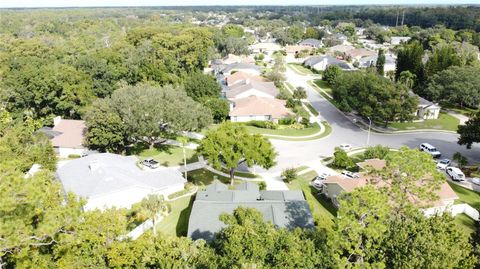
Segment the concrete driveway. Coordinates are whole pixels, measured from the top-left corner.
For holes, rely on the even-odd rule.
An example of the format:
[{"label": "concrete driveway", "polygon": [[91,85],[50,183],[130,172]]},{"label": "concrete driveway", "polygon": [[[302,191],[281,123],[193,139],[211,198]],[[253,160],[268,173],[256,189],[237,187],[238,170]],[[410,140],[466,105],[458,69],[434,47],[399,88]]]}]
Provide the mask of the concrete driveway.
[{"label": "concrete driveway", "polygon": [[[354,148],[366,146],[368,133],[354,124],[349,120],[329,102],[322,97],[317,91],[308,85],[307,81],[311,80],[313,76],[303,76],[297,74],[289,68],[287,68],[286,76],[288,81],[295,87],[302,86],[307,91],[308,99],[311,103],[320,113],[320,117],[324,120],[328,121],[332,129],[332,133],[327,137],[318,140],[306,141],[287,141],[271,139],[279,155],[277,159],[277,166],[271,168],[270,172],[280,171],[285,168],[299,166],[332,155],[335,147],[343,143],[351,144]],[[465,146],[457,145],[458,134],[437,132],[390,134],[380,134],[372,132],[369,145],[375,145],[379,144],[395,148],[406,146],[413,148],[418,147],[422,142],[427,142],[438,148],[442,153],[442,157],[451,159],[454,152],[459,152],[466,157],[472,162],[480,162],[480,145],[476,144],[468,151]]]}]

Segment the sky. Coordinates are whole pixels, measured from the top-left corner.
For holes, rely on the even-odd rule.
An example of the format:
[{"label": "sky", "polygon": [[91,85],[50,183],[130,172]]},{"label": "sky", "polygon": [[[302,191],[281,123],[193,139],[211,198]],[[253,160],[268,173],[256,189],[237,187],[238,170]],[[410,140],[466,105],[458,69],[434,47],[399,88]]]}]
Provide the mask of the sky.
[{"label": "sky", "polygon": [[0,8],[19,7],[84,7],[107,6],[175,6],[182,5],[186,6],[193,5],[357,5],[380,4],[391,5],[414,4],[480,4],[480,0],[242,0],[238,1],[226,0],[0,0]]}]

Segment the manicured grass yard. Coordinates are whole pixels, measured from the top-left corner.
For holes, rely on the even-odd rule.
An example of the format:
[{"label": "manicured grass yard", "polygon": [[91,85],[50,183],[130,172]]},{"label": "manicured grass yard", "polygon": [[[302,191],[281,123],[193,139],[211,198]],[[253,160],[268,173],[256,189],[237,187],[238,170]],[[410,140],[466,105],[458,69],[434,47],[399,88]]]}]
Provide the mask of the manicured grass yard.
[{"label": "manicured grass yard", "polygon": [[331,95],[332,94],[332,90],[330,86],[324,81],[320,79],[318,80],[314,80],[314,84],[316,85],[326,92]]},{"label": "manicured grass yard", "polygon": [[[177,166],[183,164],[183,152],[181,147],[163,145],[153,148],[155,149],[147,149],[142,151],[138,154],[141,159],[152,158],[157,161],[164,166]],[[192,163],[198,161],[197,157],[194,150],[186,148],[187,163]]]},{"label": "manicured grass yard", "polygon": [[301,75],[314,75],[315,73],[311,70],[307,68],[300,64],[290,63],[287,65],[289,66],[297,73]]},{"label": "manicured grass yard", "polygon": [[251,126],[246,126],[247,130],[251,133],[256,134],[272,135],[293,136],[291,137],[300,136],[306,136],[314,134],[320,131],[320,127],[317,123],[313,123],[312,127],[301,129],[295,129],[289,128],[286,126],[280,126],[279,129],[271,129],[259,128]]},{"label": "manicured grass yard", "polygon": [[425,129],[432,129],[445,130],[456,131],[459,124],[459,119],[445,113],[440,113],[439,118],[435,120],[426,120],[419,122],[404,122],[402,123],[398,122],[389,124],[390,127],[395,128],[399,130]]},{"label": "manicured grass yard", "polygon": [[215,178],[225,184],[229,184],[231,180],[227,177],[222,176],[214,173],[206,169],[200,169],[198,170],[191,171],[187,173],[188,181],[198,186],[206,186],[212,183]]},{"label": "manicured grass yard", "polygon": [[190,214],[194,199],[194,196],[190,196],[181,198],[170,203],[172,210],[172,212],[157,225],[157,231],[165,235],[170,236],[186,236],[188,228],[188,222]]},{"label": "manicured grass yard", "polygon": [[476,230],[475,225],[475,221],[466,215],[464,214],[460,214],[456,216],[455,217],[455,223],[457,223],[467,234],[471,234],[475,232]]},{"label": "manicured grass yard", "polygon": [[333,219],[336,215],[336,209],[331,202],[322,196],[318,194],[318,190],[315,189],[309,185],[310,181],[317,175],[316,172],[312,171],[300,176],[296,179],[288,184],[289,189],[294,190],[302,190],[309,205],[312,212],[313,217],[318,223],[319,227],[325,228],[329,228],[333,223]]}]

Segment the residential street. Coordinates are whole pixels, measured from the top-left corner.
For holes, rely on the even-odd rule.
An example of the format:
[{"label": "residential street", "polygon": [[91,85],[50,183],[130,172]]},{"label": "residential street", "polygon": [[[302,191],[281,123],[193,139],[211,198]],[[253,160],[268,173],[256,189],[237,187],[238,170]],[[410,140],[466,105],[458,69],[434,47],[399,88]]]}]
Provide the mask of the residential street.
[{"label": "residential street", "polygon": [[[308,163],[332,155],[335,147],[343,143],[348,143],[354,147],[362,147],[366,145],[368,132],[363,130],[351,122],[338,110],[311,87],[306,83],[314,77],[299,75],[287,67],[286,75],[288,80],[294,87],[303,86],[307,92],[309,100],[312,104],[320,113],[321,120],[327,120],[333,129],[331,135],[322,139],[309,141],[295,141],[271,140],[279,154],[277,159],[278,165],[270,170],[273,171],[279,171],[288,167],[292,167]],[[420,132],[396,134],[380,134],[371,132],[370,145],[382,144],[394,148],[398,148],[404,145],[414,148],[419,146],[422,142],[427,142],[437,147],[442,153],[442,157],[451,158],[455,152],[459,152],[473,162],[480,162],[480,145],[474,144],[471,150],[467,150],[465,146],[461,146],[457,144],[458,135],[452,133],[432,132]]]}]

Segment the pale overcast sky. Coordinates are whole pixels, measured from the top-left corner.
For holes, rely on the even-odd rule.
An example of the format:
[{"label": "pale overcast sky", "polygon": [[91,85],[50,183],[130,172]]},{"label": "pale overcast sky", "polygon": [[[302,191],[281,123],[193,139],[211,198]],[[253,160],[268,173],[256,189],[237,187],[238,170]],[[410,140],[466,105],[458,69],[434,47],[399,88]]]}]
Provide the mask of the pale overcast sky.
[{"label": "pale overcast sky", "polygon": [[79,7],[102,6],[167,6],[190,5],[344,5],[381,4],[389,5],[390,4],[396,5],[405,4],[480,4],[480,0],[243,0],[239,1],[225,0],[0,0],[0,8],[11,7]]}]

